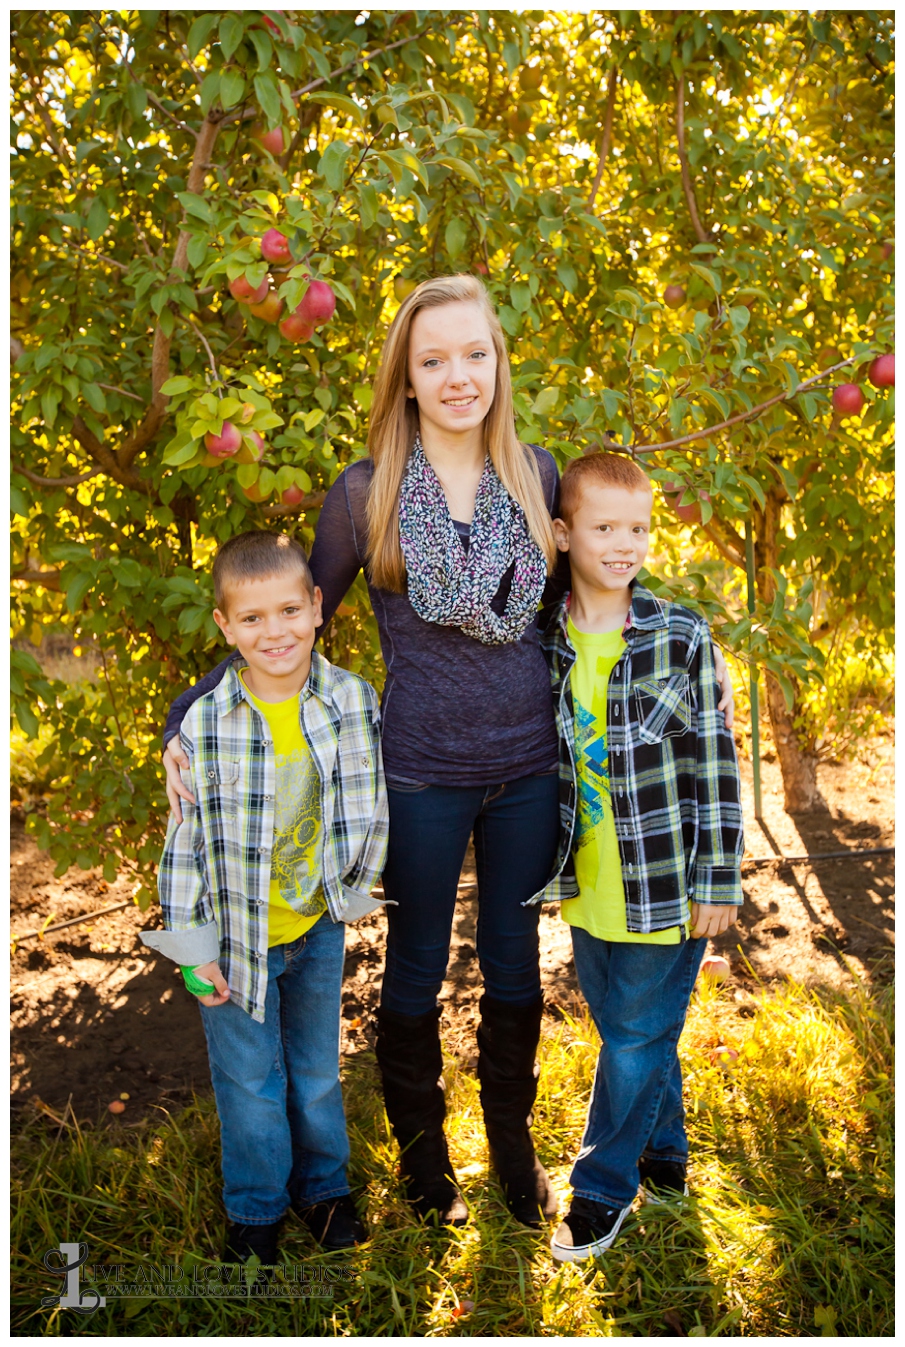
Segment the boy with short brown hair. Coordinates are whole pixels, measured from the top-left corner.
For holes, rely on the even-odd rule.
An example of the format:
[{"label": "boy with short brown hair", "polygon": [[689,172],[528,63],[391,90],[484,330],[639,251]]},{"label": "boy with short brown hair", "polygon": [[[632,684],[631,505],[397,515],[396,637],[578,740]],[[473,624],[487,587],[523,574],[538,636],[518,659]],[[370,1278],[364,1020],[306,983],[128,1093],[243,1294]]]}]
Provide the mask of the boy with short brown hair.
[{"label": "boy with short brown hair", "polygon": [[562,478],[560,516],[554,523],[558,547],[569,554],[573,587],[555,613],[543,638],[553,683],[561,751],[562,814],[565,823],[560,874],[546,896],[562,897],[562,916],[571,924],[576,973],[602,1040],[585,1134],[571,1177],[574,1195],[569,1213],[552,1238],[551,1251],[557,1261],[582,1261],[607,1249],[614,1241],[641,1183],[646,1201],[660,1201],[686,1194],[687,1149],[677,1045],[708,936],[717,936],[734,922],[742,898],[740,864],[743,848],[740,786],[734,743],[720,710],[710,634],[705,620],[682,605],[662,601],[637,581],[649,544],[652,502],[651,483],[638,465],[626,456],[597,453],[570,462]]}]

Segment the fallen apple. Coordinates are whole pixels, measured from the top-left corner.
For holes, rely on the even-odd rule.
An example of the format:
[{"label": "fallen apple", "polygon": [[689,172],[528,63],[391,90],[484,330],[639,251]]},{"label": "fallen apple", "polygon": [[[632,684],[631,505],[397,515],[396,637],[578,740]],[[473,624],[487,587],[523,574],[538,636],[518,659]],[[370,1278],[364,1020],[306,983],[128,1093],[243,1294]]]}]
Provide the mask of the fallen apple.
[{"label": "fallen apple", "polygon": [[126,1104],[117,1098],[108,1104],[108,1110],[111,1114],[118,1115],[124,1113],[126,1108]]},{"label": "fallen apple", "polygon": [[731,974],[731,969],[728,960],[721,956],[711,956],[704,959],[701,966],[701,975],[714,983],[721,983],[727,980]]},{"label": "fallen apple", "polygon": [[722,1066],[728,1068],[734,1065],[738,1060],[739,1054],[736,1049],[723,1045],[719,1045],[710,1052],[710,1060],[713,1064]]}]

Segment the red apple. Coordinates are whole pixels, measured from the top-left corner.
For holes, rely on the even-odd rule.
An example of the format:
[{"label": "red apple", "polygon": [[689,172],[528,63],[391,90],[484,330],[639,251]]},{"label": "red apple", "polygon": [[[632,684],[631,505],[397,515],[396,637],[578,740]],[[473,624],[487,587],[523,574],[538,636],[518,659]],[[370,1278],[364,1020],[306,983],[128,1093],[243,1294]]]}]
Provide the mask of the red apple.
[{"label": "red apple", "polygon": [[894,247],[892,243],[887,242],[883,244],[882,251],[882,260],[886,261],[893,255]]},{"label": "red apple", "polygon": [[833,404],[837,412],[844,416],[859,415],[865,404],[865,399],[859,385],[851,383],[846,383],[837,386],[834,390],[832,396]]},{"label": "red apple", "polygon": [[228,458],[236,454],[242,445],[242,436],[240,430],[231,422],[227,421],[223,423],[221,434],[208,433],[205,437],[205,445],[208,452],[216,458]]},{"label": "red apple", "polygon": [[260,303],[268,293],[269,287],[269,282],[266,276],[257,288],[252,287],[244,275],[240,275],[229,284],[229,290],[232,296],[240,303]]},{"label": "red apple", "polygon": [[671,284],[664,289],[663,300],[667,307],[675,309],[681,307],[684,303],[686,299],[686,292],[683,286],[676,284]]},{"label": "red apple", "polygon": [[242,446],[236,456],[236,463],[249,464],[258,462],[263,458],[266,448],[266,443],[259,433],[254,431],[246,431]]},{"label": "red apple", "polygon": [[292,258],[288,241],[285,235],[275,228],[271,228],[261,237],[261,254],[268,262],[281,263],[291,262]]},{"label": "red apple", "polygon": [[686,490],[686,484],[682,482],[669,482],[662,485],[662,489],[673,511],[682,522],[694,524],[700,524],[702,520],[700,504],[697,500],[687,504],[681,504],[682,498]]},{"label": "red apple", "polygon": [[701,966],[701,974],[707,979],[716,983],[721,983],[730,977],[731,971],[729,962],[722,956],[711,956],[704,959]]},{"label": "red apple", "polygon": [[332,317],[336,307],[336,299],[330,286],[323,281],[312,280],[296,311],[305,321],[316,327],[323,325]]},{"label": "red apple", "polygon": [[272,290],[260,304],[249,305],[249,312],[269,323],[274,323],[278,321],[283,309],[283,301]]},{"label": "red apple", "polygon": [[871,383],[877,388],[890,386],[894,386],[894,353],[887,353],[876,358],[869,367],[868,376]]},{"label": "red apple", "polygon": [[475,271],[482,276],[487,276],[489,273],[489,269],[485,262],[479,262],[475,264]]},{"label": "red apple", "polygon": [[724,1045],[720,1045],[710,1051],[710,1059],[713,1064],[729,1068],[735,1065],[738,1060],[739,1054],[736,1049]]},{"label": "red apple", "polygon": [[292,311],[279,323],[279,329],[282,336],[294,342],[303,343],[310,340],[314,332],[314,327],[304,319],[298,311]]},{"label": "red apple", "polygon": [[304,491],[298,485],[294,484],[282,492],[281,497],[282,504],[289,506],[297,506],[301,504],[305,497]]},{"label": "red apple", "polygon": [[256,143],[264,150],[268,150],[273,155],[281,155],[286,148],[286,142],[283,138],[283,127],[272,127],[270,131],[264,131],[264,127],[259,127],[253,134]]},{"label": "red apple", "polygon": [[[263,24],[276,35],[281,36],[279,26],[267,14],[262,14],[261,17]],[[281,10],[276,10],[273,12],[282,16],[284,12]]]}]

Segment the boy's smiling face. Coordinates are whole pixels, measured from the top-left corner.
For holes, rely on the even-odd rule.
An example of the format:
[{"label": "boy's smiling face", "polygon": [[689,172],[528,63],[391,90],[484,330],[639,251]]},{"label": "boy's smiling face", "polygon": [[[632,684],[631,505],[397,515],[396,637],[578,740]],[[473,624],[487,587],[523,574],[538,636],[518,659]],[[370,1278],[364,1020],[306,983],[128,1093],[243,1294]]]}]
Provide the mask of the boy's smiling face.
[{"label": "boy's smiling face", "polygon": [[587,482],[582,486],[580,498],[569,525],[562,519],[555,520],[553,525],[559,550],[568,552],[574,581],[596,591],[615,592],[625,590],[641,569],[648,552],[653,498],[649,490],[631,490],[624,487]]},{"label": "boy's smiling face", "polygon": [[293,569],[260,579],[230,581],[226,592],[225,611],[215,608],[214,617],[229,642],[237,647],[248,665],[245,684],[265,701],[287,699],[301,690],[309,674],[316,629],[321,621],[321,591],[316,586],[312,597],[302,575]]}]

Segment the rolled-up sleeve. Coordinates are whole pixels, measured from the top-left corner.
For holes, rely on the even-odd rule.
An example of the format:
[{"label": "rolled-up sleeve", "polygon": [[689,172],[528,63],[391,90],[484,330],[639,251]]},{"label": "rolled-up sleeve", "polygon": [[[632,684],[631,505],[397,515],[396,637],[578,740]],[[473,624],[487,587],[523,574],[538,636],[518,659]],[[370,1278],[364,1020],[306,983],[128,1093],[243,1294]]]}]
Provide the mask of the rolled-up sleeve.
[{"label": "rolled-up sleeve", "polygon": [[691,655],[689,671],[697,702],[697,734],[696,777],[698,832],[693,898],[697,904],[740,905],[743,900],[741,870],[744,842],[740,780],[734,740],[718,707],[719,688],[714,665],[712,639],[708,628],[702,623],[698,642]]}]

